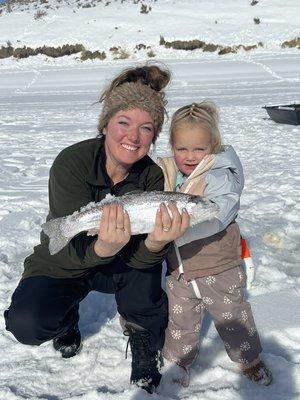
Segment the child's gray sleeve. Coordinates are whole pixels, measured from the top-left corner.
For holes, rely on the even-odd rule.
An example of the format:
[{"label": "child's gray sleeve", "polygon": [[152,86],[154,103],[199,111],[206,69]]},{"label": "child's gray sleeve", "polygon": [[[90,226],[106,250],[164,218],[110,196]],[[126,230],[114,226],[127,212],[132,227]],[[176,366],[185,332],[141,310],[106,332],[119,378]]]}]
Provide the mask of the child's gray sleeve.
[{"label": "child's gray sleeve", "polygon": [[238,180],[235,174],[229,169],[224,170],[221,169],[213,171],[207,175],[207,185],[203,196],[216,203],[219,207],[219,211],[217,217],[220,223],[221,230],[225,229],[236,217],[240,206],[240,198],[243,187],[243,180]]}]

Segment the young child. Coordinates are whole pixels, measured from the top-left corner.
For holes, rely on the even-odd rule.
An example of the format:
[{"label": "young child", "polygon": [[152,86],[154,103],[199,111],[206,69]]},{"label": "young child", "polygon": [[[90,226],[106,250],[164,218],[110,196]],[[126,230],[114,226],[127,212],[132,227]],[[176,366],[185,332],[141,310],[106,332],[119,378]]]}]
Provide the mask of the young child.
[{"label": "young child", "polygon": [[222,146],[218,123],[218,110],[212,102],[203,101],[182,107],[174,113],[171,123],[170,142],[175,156],[167,158],[159,158],[157,162],[163,170],[165,178],[165,191],[177,191],[204,196],[217,204],[219,208],[218,217],[189,229],[183,237],[177,239],[167,258],[168,273],[167,280],[167,292],[169,304],[169,320],[163,352],[164,357],[180,366],[181,376],[176,380],[184,386],[189,384],[189,368],[198,354],[199,342],[199,333],[204,312],[209,312],[231,360],[236,363],[244,375],[261,385],[269,385],[273,377],[260,358],[261,346],[249,303],[244,298],[245,275],[241,263],[240,230],[235,220],[239,209],[239,203],[244,181],[242,166],[237,155],[231,146]]}]

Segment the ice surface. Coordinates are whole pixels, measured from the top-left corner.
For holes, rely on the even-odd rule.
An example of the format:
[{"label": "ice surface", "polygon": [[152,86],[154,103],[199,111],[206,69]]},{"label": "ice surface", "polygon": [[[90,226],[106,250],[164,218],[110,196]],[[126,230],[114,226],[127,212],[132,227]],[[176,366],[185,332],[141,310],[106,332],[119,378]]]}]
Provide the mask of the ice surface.
[{"label": "ice surface", "polygon": [[[124,360],[126,339],[121,332],[113,296],[91,293],[82,303],[80,309],[80,327],[83,337],[83,350],[79,356],[64,361],[53,349],[49,342],[39,348],[21,345],[4,328],[4,318],[0,319],[1,332],[0,339],[0,399],[87,400],[161,399],[218,400],[295,400],[300,398],[299,243],[300,236],[299,205],[299,127],[274,124],[260,107],[268,103],[285,104],[300,100],[300,55],[297,49],[280,49],[279,42],[299,35],[299,1],[291,1],[286,4],[280,0],[261,1],[254,8],[244,1],[218,1],[218,6],[207,0],[199,2],[191,1],[191,6],[181,7],[174,1],[152,3],[154,16],[138,14],[145,37],[159,41],[159,33],[173,40],[187,28],[186,37],[191,38],[200,32],[207,41],[228,42],[256,42],[260,37],[271,45],[260,51],[219,57],[213,54],[178,52],[160,52],[160,58],[173,70],[173,80],[167,92],[169,113],[188,102],[209,98],[217,102],[221,112],[221,126],[225,142],[233,145],[240,156],[245,170],[246,183],[241,202],[239,221],[242,232],[249,242],[256,267],[256,278],[250,297],[263,346],[263,358],[274,373],[274,383],[268,388],[259,388],[242,378],[229,360],[209,317],[204,320],[201,351],[192,371],[190,388],[182,389],[167,382],[160,389],[160,393],[151,396],[129,385],[130,359]],[[108,77],[125,66],[132,65],[132,60],[81,63],[67,57],[63,60],[28,59],[24,60],[0,60],[0,202],[0,299],[1,315],[8,306],[11,296],[22,274],[24,259],[38,242],[40,227],[47,214],[47,185],[49,169],[59,151],[70,144],[95,136],[100,105],[93,105]],[[129,27],[134,19],[129,12],[122,14],[122,30],[109,40],[107,24],[118,25],[116,9],[107,7],[105,27],[91,38],[94,28],[92,24],[79,34],[79,29],[61,23],[61,32],[53,28],[54,21],[43,26],[39,20],[26,30],[26,22],[22,14],[1,16],[0,31],[1,40],[20,40],[26,44],[60,44],[86,36],[89,45],[98,47],[100,42],[108,46],[120,43],[121,38],[132,47],[136,44],[136,32]],[[155,155],[169,155],[167,131],[169,120],[156,144]],[[85,20],[94,9],[82,10],[81,21]],[[253,17],[260,14],[262,23],[254,26]],[[159,3],[163,3],[163,12],[159,15]],[[62,16],[58,10],[56,20],[61,21]],[[210,24],[212,20],[218,19],[218,24]],[[32,16],[26,15],[27,21],[32,21]]]}]

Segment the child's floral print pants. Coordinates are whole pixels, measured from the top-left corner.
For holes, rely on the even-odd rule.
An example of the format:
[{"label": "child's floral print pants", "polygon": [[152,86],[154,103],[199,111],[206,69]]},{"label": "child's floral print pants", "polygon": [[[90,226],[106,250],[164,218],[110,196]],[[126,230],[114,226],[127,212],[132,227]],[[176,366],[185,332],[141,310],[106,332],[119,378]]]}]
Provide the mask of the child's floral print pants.
[{"label": "child's floral print pants", "polygon": [[199,342],[199,333],[205,310],[212,316],[216,328],[224,344],[226,350],[231,360],[245,366],[258,358],[262,350],[258,334],[255,325],[250,305],[244,298],[245,275],[243,267],[239,266],[219,274],[195,279],[194,283],[185,281],[183,273],[179,279],[172,275],[167,276],[167,292],[169,304],[169,320],[163,352],[164,357],[184,367],[189,367],[198,354]]}]

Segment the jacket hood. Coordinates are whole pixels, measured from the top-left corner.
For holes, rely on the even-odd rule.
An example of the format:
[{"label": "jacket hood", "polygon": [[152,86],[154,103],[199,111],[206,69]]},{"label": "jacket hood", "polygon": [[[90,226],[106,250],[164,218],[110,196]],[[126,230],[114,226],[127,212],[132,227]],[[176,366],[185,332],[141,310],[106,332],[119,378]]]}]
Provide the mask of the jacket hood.
[{"label": "jacket hood", "polygon": [[229,169],[232,173],[235,179],[237,184],[239,184],[243,189],[244,183],[243,167],[237,154],[231,145],[223,145],[220,152],[216,155],[214,164],[211,169],[212,171],[220,169]]}]

